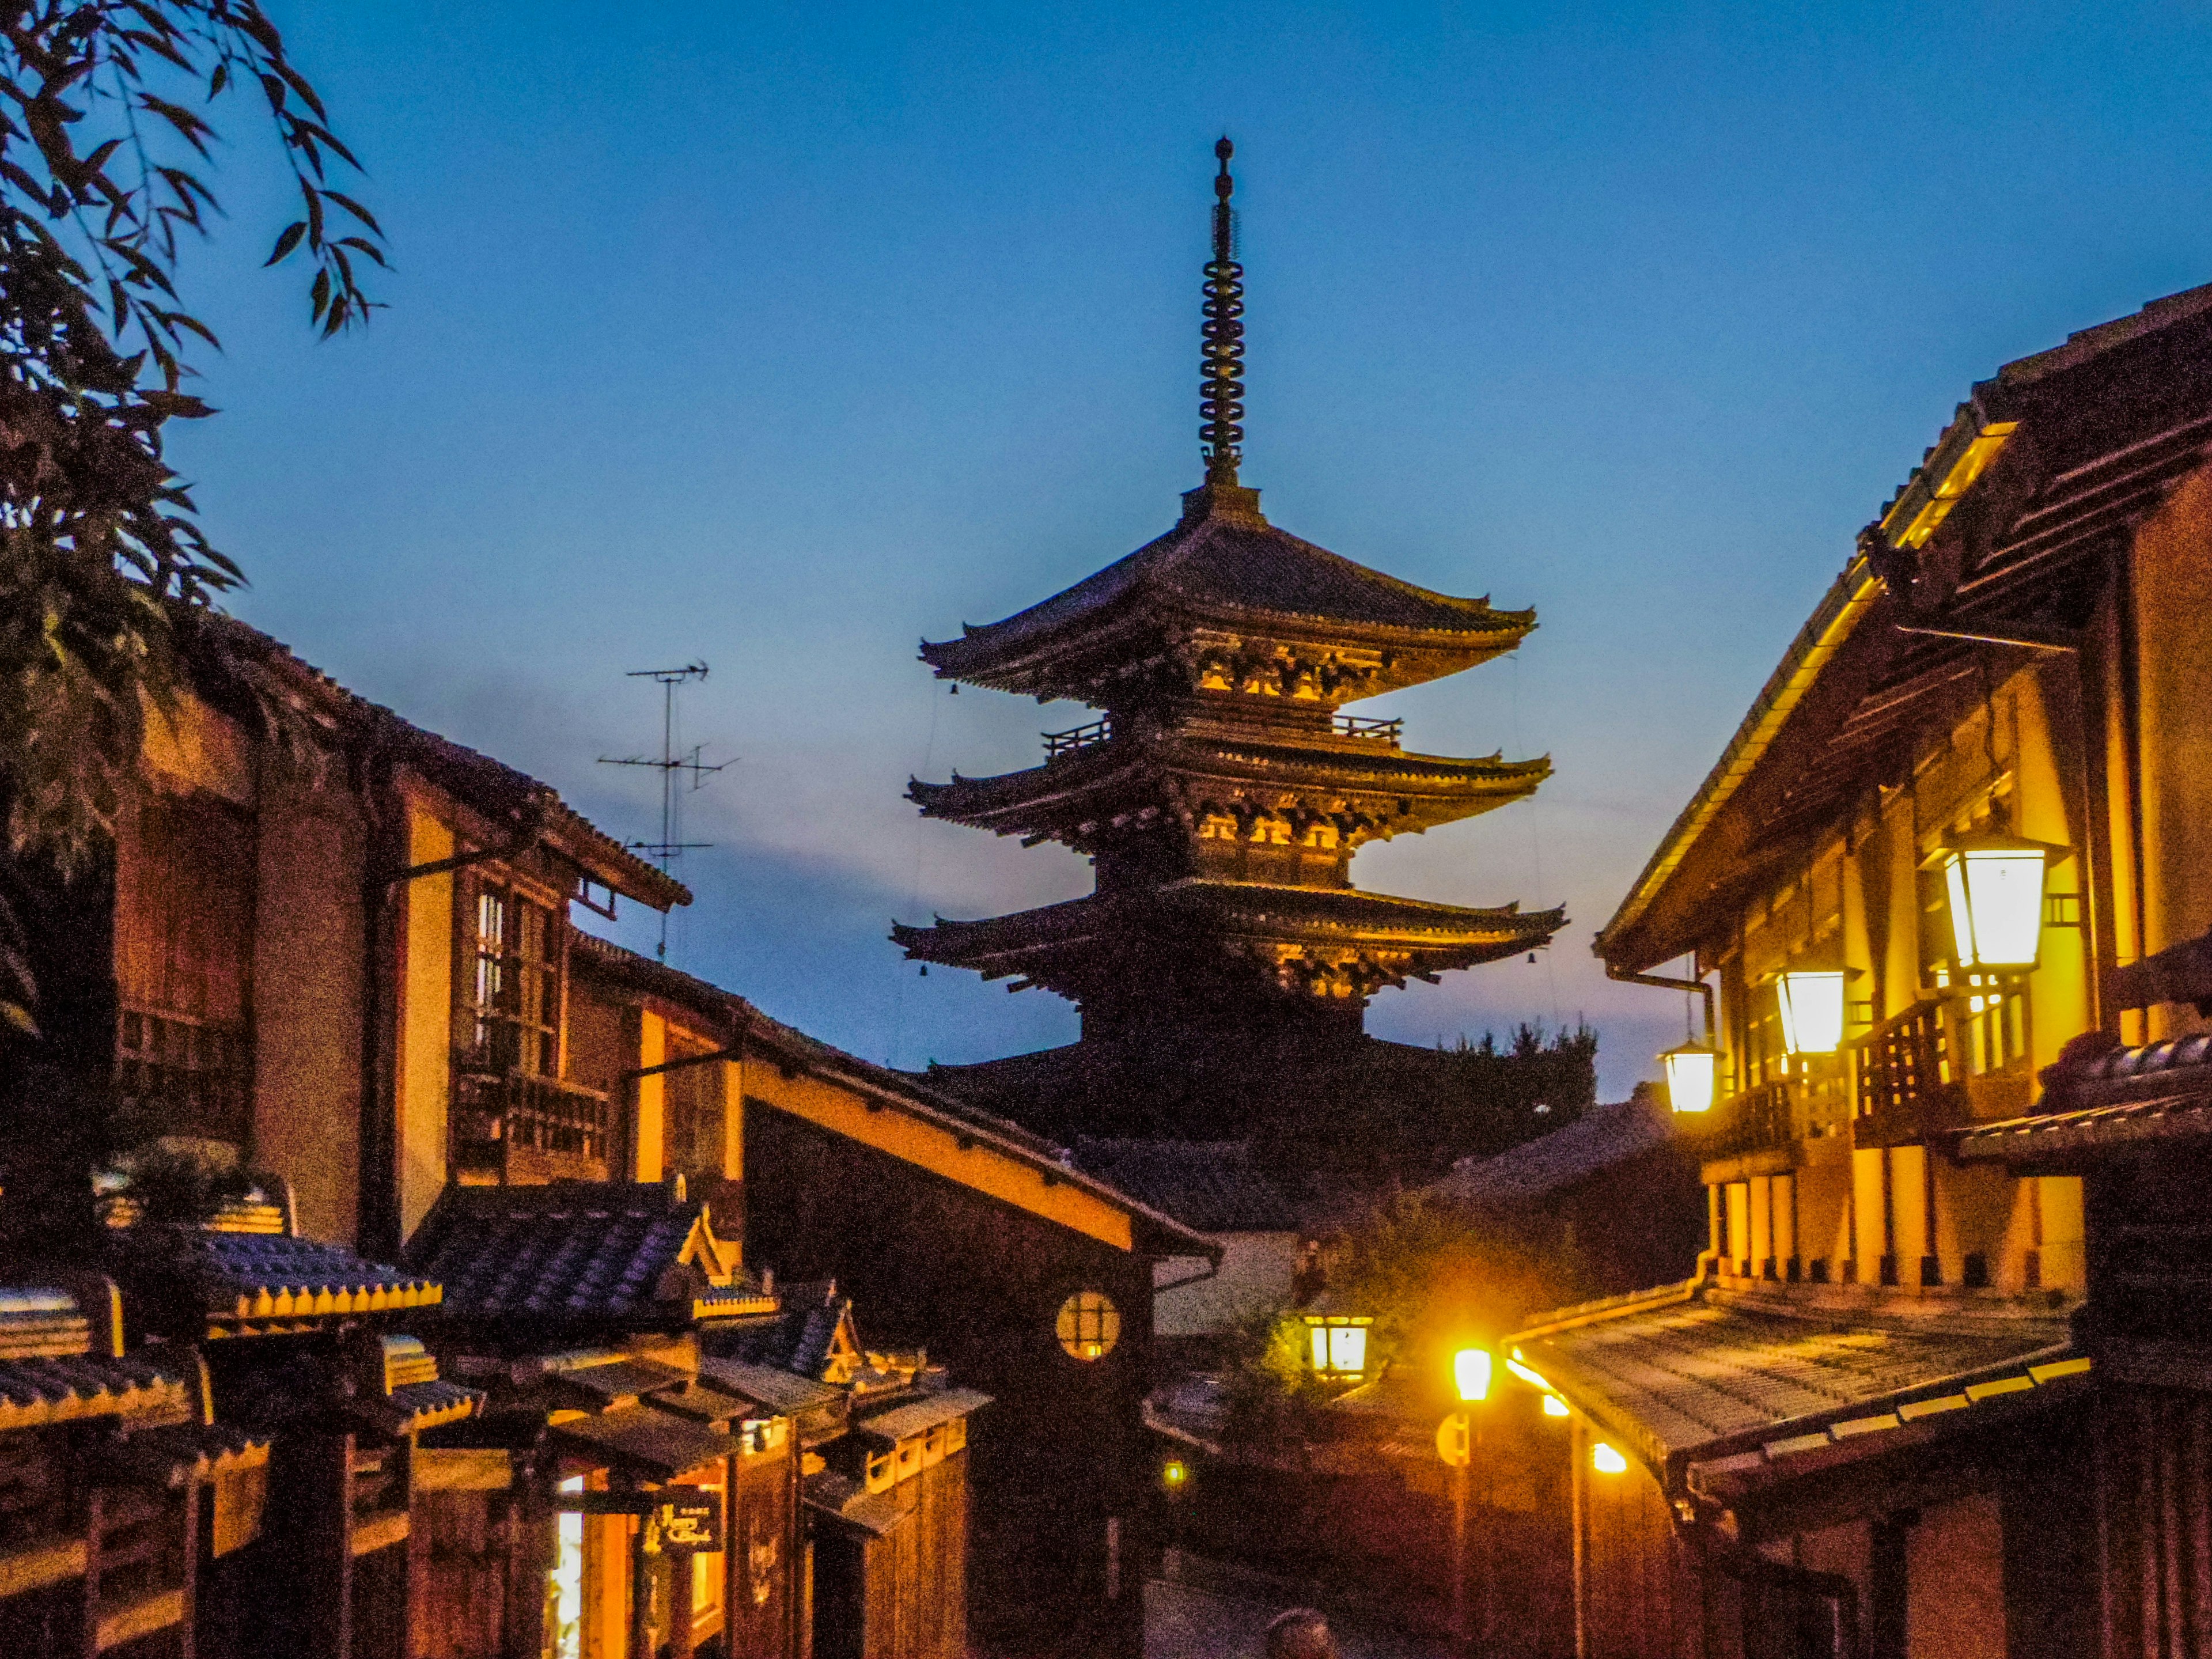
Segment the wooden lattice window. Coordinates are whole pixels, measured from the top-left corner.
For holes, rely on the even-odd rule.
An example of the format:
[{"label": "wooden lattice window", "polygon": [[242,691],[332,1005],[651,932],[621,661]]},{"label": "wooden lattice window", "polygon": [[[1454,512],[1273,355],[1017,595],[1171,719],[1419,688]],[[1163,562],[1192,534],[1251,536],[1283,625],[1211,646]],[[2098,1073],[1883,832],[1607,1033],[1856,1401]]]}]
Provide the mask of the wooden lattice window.
[{"label": "wooden lattice window", "polygon": [[1119,1311],[1110,1299],[1101,1291],[1081,1291],[1068,1297],[1060,1306],[1056,1323],[1056,1335],[1063,1350],[1074,1358],[1088,1362],[1103,1358],[1116,1346],[1121,1331]]},{"label": "wooden lattice window", "polygon": [[459,1030],[469,1070],[497,1074],[559,1075],[559,1038],[564,955],[563,920],[556,909],[513,884],[486,877],[476,882],[464,915]]}]

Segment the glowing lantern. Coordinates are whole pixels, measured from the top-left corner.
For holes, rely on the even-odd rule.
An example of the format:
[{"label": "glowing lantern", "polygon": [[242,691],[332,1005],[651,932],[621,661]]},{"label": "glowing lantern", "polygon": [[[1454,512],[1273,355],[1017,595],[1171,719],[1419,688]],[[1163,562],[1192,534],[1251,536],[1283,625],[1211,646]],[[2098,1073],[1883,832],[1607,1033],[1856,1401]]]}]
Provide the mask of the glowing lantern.
[{"label": "glowing lantern", "polygon": [[1624,1474],[1628,1469],[1627,1461],[1622,1454],[1608,1443],[1601,1442],[1594,1445],[1591,1455],[1593,1466],[1597,1472],[1610,1475]]},{"label": "glowing lantern", "polygon": [[1996,833],[1969,837],[1939,851],[1923,866],[1942,871],[1955,947],[1957,969],[2033,968],[2037,959],[2043,921],[2045,866],[2052,848],[2041,843]]},{"label": "glowing lantern", "polygon": [[1785,1050],[1791,1054],[1832,1054],[1841,1045],[1845,1031],[1845,974],[1840,969],[1790,969],[1779,975],[1775,981]]},{"label": "glowing lantern", "polygon": [[1464,1401],[1475,1402],[1486,1400],[1490,1390],[1492,1375],[1492,1355],[1486,1348],[1462,1349],[1454,1357],[1455,1382],[1459,1397]]},{"label": "glowing lantern", "polygon": [[1170,1492],[1179,1491],[1187,1484],[1188,1478],[1188,1468],[1183,1462],[1179,1460],[1170,1460],[1164,1466],[1162,1474],[1163,1483]]},{"label": "glowing lantern", "polygon": [[1664,1067],[1671,1109],[1676,1113],[1705,1113],[1711,1108],[1716,1092],[1717,1054],[1712,1048],[1690,1041],[1657,1056]]},{"label": "glowing lantern", "polygon": [[1541,1405],[1543,1416],[1565,1419],[1570,1415],[1570,1409],[1565,1401],[1557,1395],[1547,1394],[1542,1398]]}]

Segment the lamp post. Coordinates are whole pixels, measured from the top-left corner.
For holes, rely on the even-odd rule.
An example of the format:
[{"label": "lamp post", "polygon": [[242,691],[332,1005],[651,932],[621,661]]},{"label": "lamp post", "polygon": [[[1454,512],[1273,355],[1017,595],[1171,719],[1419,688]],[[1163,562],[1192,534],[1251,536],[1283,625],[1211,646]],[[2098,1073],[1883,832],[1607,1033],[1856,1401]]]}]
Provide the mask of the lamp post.
[{"label": "lamp post", "polygon": [[[1466,1566],[1470,1471],[1474,1438],[1472,1413],[1463,1410],[1444,1419],[1437,1439],[1440,1455],[1453,1471],[1453,1515],[1450,1636],[1454,1655],[1465,1655],[1468,1646]],[[1492,1382],[1492,1356],[1486,1348],[1470,1348],[1459,1351],[1454,1357],[1454,1382],[1458,1397],[1465,1406],[1486,1401]],[[1486,1573],[1483,1627],[1486,1637],[1490,1625],[1489,1574]]]}]

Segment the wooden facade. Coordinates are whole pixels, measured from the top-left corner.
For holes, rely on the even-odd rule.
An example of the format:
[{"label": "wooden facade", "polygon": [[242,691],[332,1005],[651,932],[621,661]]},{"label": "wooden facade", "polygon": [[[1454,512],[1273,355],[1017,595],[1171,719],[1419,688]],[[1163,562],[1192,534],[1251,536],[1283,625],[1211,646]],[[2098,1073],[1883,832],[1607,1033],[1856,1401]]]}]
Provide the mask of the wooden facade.
[{"label": "wooden facade", "polygon": [[[2147,1139],[2142,1124],[2193,1122],[2194,1060],[2179,1053],[2205,1018],[2178,951],[2212,921],[2212,864],[2201,741],[2212,561],[2212,290],[2197,289],[2012,364],[1980,386],[1879,518],[1597,943],[1612,972],[1717,994],[1718,1084],[1711,1111],[1680,1120],[1709,1190],[1707,1249],[1688,1285],[1554,1316],[1518,1340],[1529,1367],[1571,1402],[1578,1440],[1580,1650],[1585,1654],[2180,1655],[2204,1650],[2201,1370],[2191,1252],[2203,1172],[2185,1133]],[[1968,956],[1964,893],[1942,873],[1966,848],[2039,847],[2023,956]],[[1843,986],[1832,1046],[1793,1026],[1786,975],[1820,973]]]}]

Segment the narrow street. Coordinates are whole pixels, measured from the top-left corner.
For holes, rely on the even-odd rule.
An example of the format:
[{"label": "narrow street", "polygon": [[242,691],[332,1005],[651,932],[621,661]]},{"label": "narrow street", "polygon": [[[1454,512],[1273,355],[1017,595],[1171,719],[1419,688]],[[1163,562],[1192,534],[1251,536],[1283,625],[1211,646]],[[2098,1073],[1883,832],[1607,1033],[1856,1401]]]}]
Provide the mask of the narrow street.
[{"label": "narrow street", "polygon": [[[1267,1624],[1279,1613],[1300,1602],[1256,1585],[1224,1583],[1210,1563],[1170,1558],[1166,1576],[1146,1584],[1146,1659],[1258,1659]],[[1443,1659],[1443,1644],[1376,1628],[1374,1623],[1331,1613],[1331,1626],[1345,1659]]]}]

